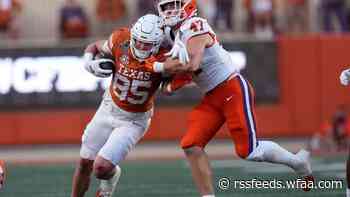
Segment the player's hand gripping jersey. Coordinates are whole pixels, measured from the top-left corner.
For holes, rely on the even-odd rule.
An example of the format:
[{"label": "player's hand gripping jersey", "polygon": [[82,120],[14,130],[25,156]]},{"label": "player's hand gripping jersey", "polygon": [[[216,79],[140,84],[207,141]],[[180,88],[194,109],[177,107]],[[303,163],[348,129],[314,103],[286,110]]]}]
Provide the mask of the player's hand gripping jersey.
[{"label": "player's hand gripping jersey", "polygon": [[115,59],[115,70],[109,90],[111,96],[116,105],[127,111],[134,112],[144,112],[150,110],[153,106],[154,95],[162,81],[162,74],[153,72],[149,67],[156,61],[161,61],[165,59],[163,55],[165,51],[161,50],[156,56],[152,56],[145,61],[141,62],[134,58],[130,46],[130,31],[126,28],[121,28],[113,33],[108,40],[108,49]]}]

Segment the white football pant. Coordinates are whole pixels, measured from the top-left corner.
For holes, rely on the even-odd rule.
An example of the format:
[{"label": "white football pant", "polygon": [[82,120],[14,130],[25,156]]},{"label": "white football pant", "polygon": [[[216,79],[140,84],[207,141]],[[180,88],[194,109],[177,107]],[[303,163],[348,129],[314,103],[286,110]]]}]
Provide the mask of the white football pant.
[{"label": "white football pant", "polygon": [[133,113],[124,111],[114,104],[109,94],[106,93],[100,106],[93,118],[87,126],[82,137],[82,144],[80,152],[81,158],[93,160],[98,155],[111,162],[115,165],[119,164],[136,144],[144,135],[148,129],[153,114],[153,110],[143,113]]}]

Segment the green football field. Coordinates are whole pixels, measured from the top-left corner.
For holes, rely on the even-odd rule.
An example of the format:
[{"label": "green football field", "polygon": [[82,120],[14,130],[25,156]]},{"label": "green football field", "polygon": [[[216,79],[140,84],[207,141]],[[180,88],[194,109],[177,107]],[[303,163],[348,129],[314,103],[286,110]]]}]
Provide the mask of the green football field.
[{"label": "green football field", "polygon": [[[293,180],[297,178],[290,169],[276,165],[269,165],[261,163],[246,162],[239,160],[216,160],[211,163],[214,171],[217,194],[218,197],[285,197],[283,196],[295,197],[299,196],[314,197],[345,196],[345,184],[344,180],[345,166],[345,156],[335,156],[333,157],[323,158],[315,157],[312,162],[317,180],[342,180],[343,188],[315,189],[309,192],[305,192],[300,189],[246,189],[234,188],[233,183],[234,180],[264,179],[271,180],[275,179],[280,181]],[[130,161],[122,164],[122,176],[115,196],[126,197],[195,197],[199,196],[195,190],[187,163],[182,160],[174,161]],[[0,197],[69,197],[70,195],[72,174],[74,170],[74,164],[40,165],[15,165],[13,164],[8,166],[8,174],[6,188],[0,192]],[[228,189],[224,191],[219,189],[218,184],[218,180],[224,177],[230,178],[231,184]],[[93,179],[94,180],[88,194],[85,196],[93,197],[97,186],[97,181]]]}]

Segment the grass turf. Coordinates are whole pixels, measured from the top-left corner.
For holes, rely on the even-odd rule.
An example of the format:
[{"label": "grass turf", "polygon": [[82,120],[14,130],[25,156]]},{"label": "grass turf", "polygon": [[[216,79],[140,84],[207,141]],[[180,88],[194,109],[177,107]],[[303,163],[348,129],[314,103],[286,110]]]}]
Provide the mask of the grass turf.
[{"label": "grass turf", "polygon": [[[344,180],[345,172],[345,156],[335,156],[337,157],[317,158],[313,158],[313,166],[317,180],[343,180],[343,188],[333,189],[315,189],[309,192],[304,192],[300,189],[243,189],[233,188],[232,181],[229,189],[224,191],[220,190],[217,183],[220,178],[226,177],[232,180],[247,180],[255,178],[260,180],[265,179],[292,180],[297,178],[289,168],[268,164],[248,162],[237,160],[230,160],[212,161],[212,166],[215,174],[214,180],[216,184],[217,197],[278,197],[291,196],[296,197],[303,196],[308,197],[345,196],[345,184]],[[189,169],[187,163],[181,160],[175,161],[140,161],[126,162],[122,164],[122,176],[115,196],[140,197],[197,197],[198,195],[192,182],[191,174]],[[6,186],[0,193],[0,197],[70,197],[72,175],[74,170],[74,164],[58,164],[56,165],[9,165]],[[93,197],[97,186],[97,181],[93,179],[92,184],[89,191],[86,196]]]}]

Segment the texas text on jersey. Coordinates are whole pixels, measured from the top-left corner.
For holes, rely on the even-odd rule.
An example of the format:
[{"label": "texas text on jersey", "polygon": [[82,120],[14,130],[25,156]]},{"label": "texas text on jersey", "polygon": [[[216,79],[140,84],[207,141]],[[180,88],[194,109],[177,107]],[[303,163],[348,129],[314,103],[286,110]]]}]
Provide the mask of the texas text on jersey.
[{"label": "texas text on jersey", "polygon": [[122,28],[112,33],[108,41],[108,46],[109,50],[115,59],[115,70],[109,90],[114,103],[124,110],[131,112],[145,112],[149,110],[153,107],[154,97],[155,93],[162,82],[162,75],[159,73],[152,72],[147,65],[152,64],[156,61],[161,61],[164,57],[164,50],[160,50],[157,56],[152,56],[145,61],[137,61],[132,54],[130,46],[130,32],[128,28]]}]

